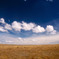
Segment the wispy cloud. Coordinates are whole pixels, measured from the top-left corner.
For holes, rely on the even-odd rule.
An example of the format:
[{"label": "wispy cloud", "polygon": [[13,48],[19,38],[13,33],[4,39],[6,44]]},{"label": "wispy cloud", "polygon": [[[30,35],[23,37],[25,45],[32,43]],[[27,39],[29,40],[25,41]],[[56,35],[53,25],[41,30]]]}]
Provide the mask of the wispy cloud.
[{"label": "wispy cloud", "polygon": [[[5,34],[5,35],[4,34],[0,34],[0,36],[1,38],[0,38],[0,43],[3,43],[3,44],[21,44],[21,45],[25,45],[25,44],[28,45],[28,44],[58,44],[59,41],[59,34],[56,35],[42,35],[42,36],[35,36],[36,37],[32,36],[32,37],[28,37],[28,38],[15,37],[15,36],[13,36],[7,33],[7,34]],[[3,36],[4,35],[4,36]]]},{"label": "wispy cloud", "polygon": [[28,0],[23,0],[26,2]]},{"label": "wispy cloud", "polygon": [[[59,42],[59,34],[56,35],[43,35],[43,36],[29,37],[29,38],[25,38],[25,42],[29,44],[53,44],[53,43],[56,44],[56,43],[58,44],[57,42]],[[54,42],[52,43],[52,42]],[[27,41],[26,41],[27,40]]]},{"label": "wispy cloud", "polygon": [[53,2],[53,0],[45,0],[48,1]]}]

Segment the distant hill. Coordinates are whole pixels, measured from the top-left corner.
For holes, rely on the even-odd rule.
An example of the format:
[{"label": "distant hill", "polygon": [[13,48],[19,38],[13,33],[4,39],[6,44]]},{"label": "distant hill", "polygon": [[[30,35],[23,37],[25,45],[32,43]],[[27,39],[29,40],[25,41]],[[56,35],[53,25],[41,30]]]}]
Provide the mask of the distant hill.
[{"label": "distant hill", "polygon": [[0,44],[0,59],[59,59],[59,44],[51,45],[12,45]]}]

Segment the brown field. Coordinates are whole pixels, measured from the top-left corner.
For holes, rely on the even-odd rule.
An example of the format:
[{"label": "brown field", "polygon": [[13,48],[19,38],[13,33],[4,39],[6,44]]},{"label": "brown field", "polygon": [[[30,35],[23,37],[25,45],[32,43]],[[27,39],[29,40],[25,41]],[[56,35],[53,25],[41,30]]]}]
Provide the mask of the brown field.
[{"label": "brown field", "polygon": [[4,45],[6,44],[2,45],[4,44],[0,44],[0,59],[59,59],[59,44],[51,45]]}]

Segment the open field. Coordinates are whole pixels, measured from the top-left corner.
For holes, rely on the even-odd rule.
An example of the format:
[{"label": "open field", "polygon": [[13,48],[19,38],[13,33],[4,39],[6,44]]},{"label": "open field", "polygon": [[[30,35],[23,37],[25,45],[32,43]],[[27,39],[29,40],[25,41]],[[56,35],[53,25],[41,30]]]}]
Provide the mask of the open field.
[{"label": "open field", "polygon": [[4,45],[6,44],[2,45],[4,44],[0,44],[0,59],[59,59],[59,44],[51,45]]}]

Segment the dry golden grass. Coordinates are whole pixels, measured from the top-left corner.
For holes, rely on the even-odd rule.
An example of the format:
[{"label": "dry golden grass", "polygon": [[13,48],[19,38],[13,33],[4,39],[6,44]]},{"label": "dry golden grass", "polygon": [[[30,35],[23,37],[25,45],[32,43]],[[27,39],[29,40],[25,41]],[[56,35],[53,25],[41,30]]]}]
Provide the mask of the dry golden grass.
[{"label": "dry golden grass", "polygon": [[4,45],[0,44],[0,59],[59,59],[59,44],[53,45]]}]

